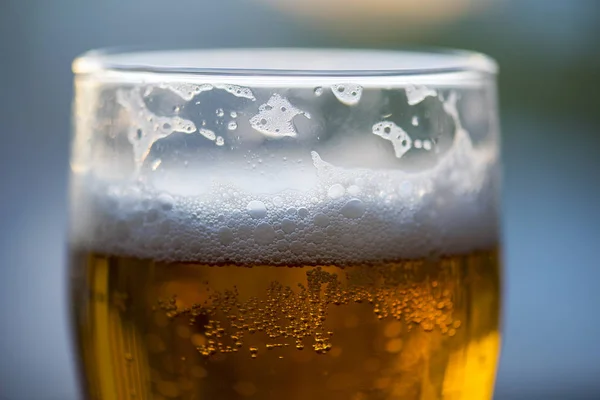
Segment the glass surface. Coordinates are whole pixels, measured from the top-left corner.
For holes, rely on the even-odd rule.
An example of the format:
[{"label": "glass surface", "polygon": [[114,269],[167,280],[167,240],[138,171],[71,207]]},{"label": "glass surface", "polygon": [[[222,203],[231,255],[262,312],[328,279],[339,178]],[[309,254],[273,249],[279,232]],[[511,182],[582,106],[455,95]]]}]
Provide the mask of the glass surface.
[{"label": "glass surface", "polygon": [[500,276],[497,211],[499,139],[494,62],[482,55],[466,52],[389,52],[381,51],[255,49],[117,52],[90,52],[75,61],[74,131],[71,164],[71,278],[73,318],[85,396],[91,399],[491,399],[499,350]]}]

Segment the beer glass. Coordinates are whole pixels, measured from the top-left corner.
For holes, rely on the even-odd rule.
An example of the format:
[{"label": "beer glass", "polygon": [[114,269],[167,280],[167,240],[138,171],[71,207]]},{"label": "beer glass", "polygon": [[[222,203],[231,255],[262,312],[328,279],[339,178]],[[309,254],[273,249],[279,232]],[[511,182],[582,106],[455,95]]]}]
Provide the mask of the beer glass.
[{"label": "beer glass", "polygon": [[497,209],[499,146],[494,62],[484,55],[460,51],[407,52],[327,49],[166,50],[162,51],[92,51],[75,60],[74,130],[71,160],[71,305],[85,399],[330,399],[491,399],[499,350],[500,276]]}]

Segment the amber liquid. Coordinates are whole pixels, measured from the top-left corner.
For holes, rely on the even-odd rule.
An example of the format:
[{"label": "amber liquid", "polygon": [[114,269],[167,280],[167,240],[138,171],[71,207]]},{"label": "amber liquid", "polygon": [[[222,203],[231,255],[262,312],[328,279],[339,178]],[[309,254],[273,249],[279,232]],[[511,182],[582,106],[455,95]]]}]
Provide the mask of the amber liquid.
[{"label": "amber liquid", "polygon": [[400,399],[404,400],[463,399],[491,399],[499,350],[500,271],[497,250],[433,259],[373,263],[344,266],[302,266],[232,265],[212,266],[201,264],[156,262],[149,260],[93,254],[76,255],[72,266],[74,315],[88,399],[187,399],[288,399],[335,400]]}]

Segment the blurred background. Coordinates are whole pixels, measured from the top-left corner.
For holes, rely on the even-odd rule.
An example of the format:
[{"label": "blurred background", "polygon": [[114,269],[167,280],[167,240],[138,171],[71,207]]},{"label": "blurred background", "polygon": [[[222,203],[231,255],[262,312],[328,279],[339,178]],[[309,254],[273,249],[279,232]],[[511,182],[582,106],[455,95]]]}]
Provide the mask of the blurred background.
[{"label": "blurred background", "polygon": [[180,0],[173,2],[154,0],[84,2],[75,0],[1,0],[0,11],[0,399],[75,399],[75,379],[67,333],[65,267],[66,194],[72,82],[70,63],[76,55],[91,48],[120,45],[157,45],[178,47],[307,46],[398,48],[406,46],[444,46],[478,50],[493,56],[501,66],[500,87],[505,187],[503,216],[506,271],[505,323],[503,352],[497,385],[497,399],[600,399],[600,185],[600,0],[376,0],[362,1],[330,0]]}]

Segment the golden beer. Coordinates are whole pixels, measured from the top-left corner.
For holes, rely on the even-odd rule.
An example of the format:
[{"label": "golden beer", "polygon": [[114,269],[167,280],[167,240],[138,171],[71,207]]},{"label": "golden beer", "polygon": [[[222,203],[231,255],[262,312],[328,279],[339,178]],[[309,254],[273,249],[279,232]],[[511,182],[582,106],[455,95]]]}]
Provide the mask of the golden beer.
[{"label": "golden beer", "polygon": [[86,364],[88,391],[92,399],[333,399],[491,399],[499,346],[499,268],[497,250],[428,259],[336,265],[207,265],[199,263],[164,263],[141,259],[82,253],[75,259],[73,268],[84,271],[76,284],[79,289],[75,298],[79,343]]}]

